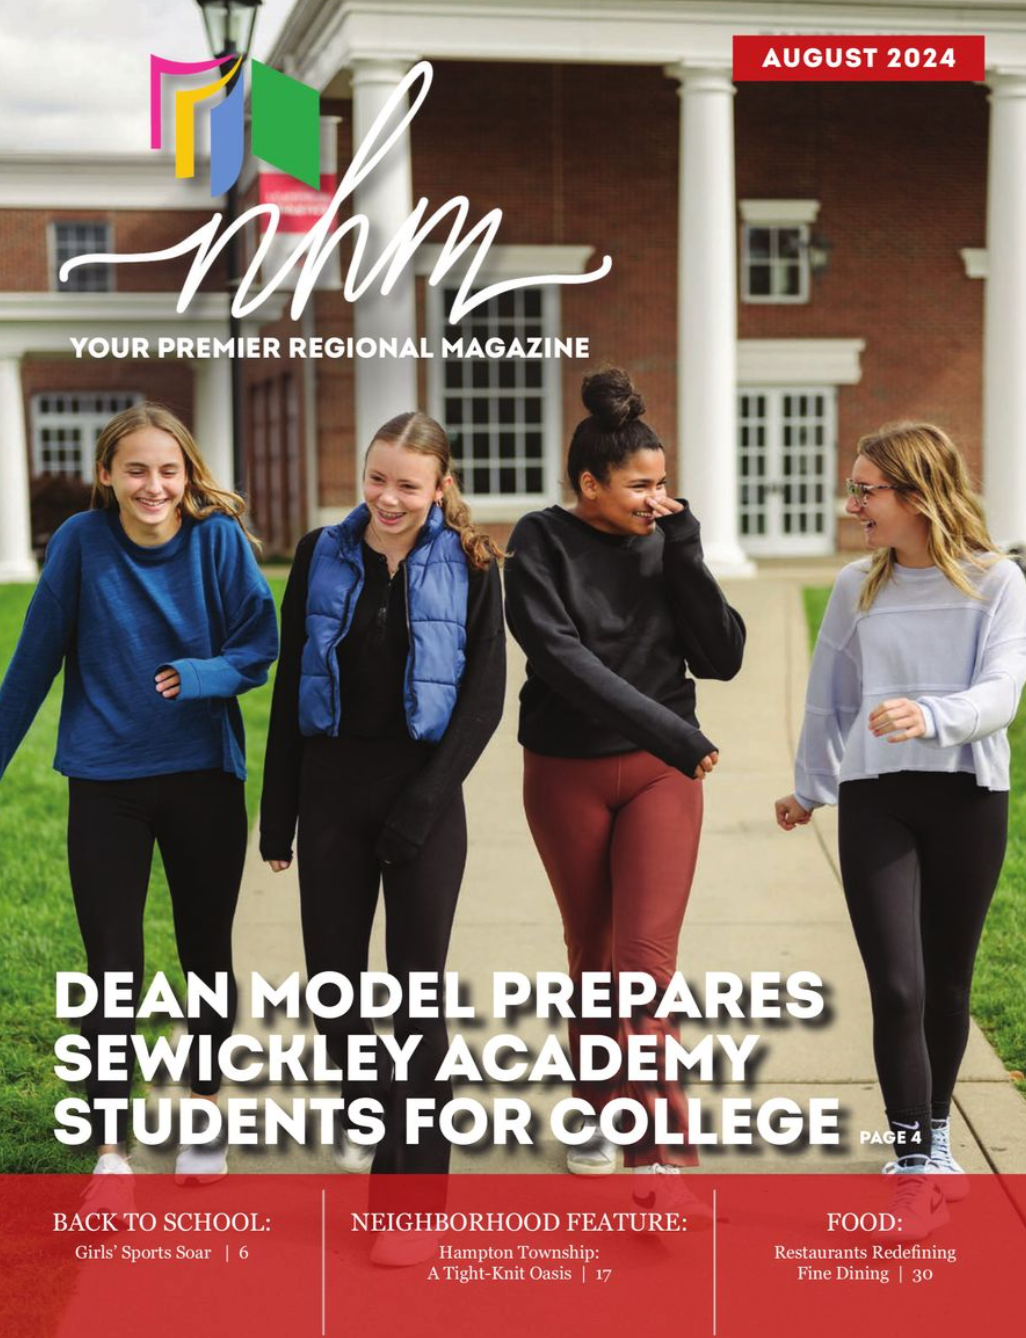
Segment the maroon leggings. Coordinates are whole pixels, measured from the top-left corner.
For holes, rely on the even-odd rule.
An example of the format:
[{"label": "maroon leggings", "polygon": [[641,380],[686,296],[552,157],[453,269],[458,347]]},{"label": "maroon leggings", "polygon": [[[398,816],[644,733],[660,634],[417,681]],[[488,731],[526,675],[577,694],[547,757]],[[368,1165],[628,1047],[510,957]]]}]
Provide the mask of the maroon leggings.
[{"label": "maroon leggings", "polygon": [[[548,757],[525,750],[524,802],[527,819],[561,912],[571,977],[577,982],[585,971],[648,972],[662,991],[675,972],[678,941],[697,858],[702,816],[702,785],[643,751],[601,758],[571,759]],[[679,1084],[662,1080],[634,1084],[615,1079],[604,1083],[577,1082],[573,1094],[591,1103],[596,1110],[616,1096],[629,1096],[643,1103],[652,1117],[654,1098],[666,1098],[669,1130],[687,1132],[686,1108]],[[628,1018],[570,1020],[570,1048],[576,1068],[581,1034],[605,1033],[624,1043],[632,1033],[665,1037],[675,1029],[672,1021],[641,1011]],[[695,1165],[698,1157],[689,1145],[656,1145],[650,1137],[625,1148],[625,1165]]]}]

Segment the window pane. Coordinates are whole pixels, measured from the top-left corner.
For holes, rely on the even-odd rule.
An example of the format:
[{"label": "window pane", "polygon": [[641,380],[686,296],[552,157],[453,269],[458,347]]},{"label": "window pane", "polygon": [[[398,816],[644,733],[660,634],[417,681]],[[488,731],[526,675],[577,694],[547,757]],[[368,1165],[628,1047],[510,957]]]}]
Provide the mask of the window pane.
[{"label": "window pane", "polygon": [[753,258],[768,258],[770,254],[770,228],[750,227],[747,231],[749,256]]},{"label": "window pane", "polygon": [[778,270],[778,278],[780,282],[780,293],[787,296],[799,296],[801,289],[800,268],[796,265],[789,265]]},{"label": "window pane", "polygon": [[795,228],[780,228],[778,232],[778,242],[777,253],[781,258],[790,259],[797,259],[801,252],[801,237],[800,230]]},{"label": "window pane", "polygon": [[771,292],[771,267],[767,265],[750,265],[748,272],[749,279],[748,286],[748,294],[754,296],[769,296]]}]

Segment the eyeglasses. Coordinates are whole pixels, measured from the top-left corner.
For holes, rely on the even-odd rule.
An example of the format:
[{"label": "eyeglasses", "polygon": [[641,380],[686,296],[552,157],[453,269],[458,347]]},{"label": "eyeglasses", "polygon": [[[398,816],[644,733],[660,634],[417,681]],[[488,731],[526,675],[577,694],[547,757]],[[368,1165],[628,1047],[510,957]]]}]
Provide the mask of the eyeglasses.
[{"label": "eyeglasses", "polygon": [[903,493],[909,491],[906,487],[898,485],[890,485],[884,484],[876,485],[864,484],[847,478],[845,486],[848,496],[857,499],[857,504],[861,507],[871,500],[876,493],[889,490],[898,493]]}]

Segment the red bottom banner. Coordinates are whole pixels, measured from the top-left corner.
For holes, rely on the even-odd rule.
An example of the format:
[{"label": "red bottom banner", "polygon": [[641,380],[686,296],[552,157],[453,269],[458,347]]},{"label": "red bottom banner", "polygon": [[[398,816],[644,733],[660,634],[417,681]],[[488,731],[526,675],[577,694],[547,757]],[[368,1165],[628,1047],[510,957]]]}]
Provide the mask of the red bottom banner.
[{"label": "red bottom banner", "polygon": [[180,1186],[165,1176],[2,1176],[0,1333],[5,1338],[272,1338],[324,1338],[359,1333],[363,1325],[424,1335],[546,1335],[580,1330],[591,1338],[646,1333],[776,1338],[796,1334],[927,1334],[939,1338],[1021,1324],[1021,1271],[1026,1263],[1026,1177],[920,1177],[684,1174],[583,1179],[567,1176],[339,1177],[235,1175],[212,1184]]}]

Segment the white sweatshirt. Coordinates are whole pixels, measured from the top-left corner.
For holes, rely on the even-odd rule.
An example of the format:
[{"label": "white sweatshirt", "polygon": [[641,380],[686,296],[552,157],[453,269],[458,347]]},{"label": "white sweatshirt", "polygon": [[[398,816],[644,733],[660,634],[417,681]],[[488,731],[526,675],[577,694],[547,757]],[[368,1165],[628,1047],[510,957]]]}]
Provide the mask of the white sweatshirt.
[{"label": "white sweatshirt", "polygon": [[[936,567],[912,568],[897,566],[868,611],[860,612],[856,603],[870,563],[866,558],[845,567],[836,580],[816,644],[807,693],[804,722],[796,759],[795,797],[807,810],[837,801],[840,782],[905,771],[972,772],[981,788],[1009,790],[1009,747],[1006,730],[1014,718],[1026,676],[1026,579],[1010,560],[997,561],[983,573],[967,562],[962,568],[982,597],[976,600],[959,590]],[[917,701],[923,711],[927,736],[899,743],[872,736],[867,716],[883,701],[903,697]]]}]

